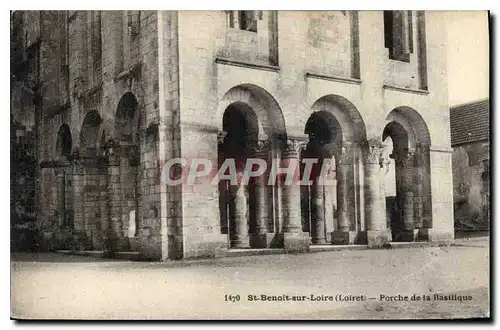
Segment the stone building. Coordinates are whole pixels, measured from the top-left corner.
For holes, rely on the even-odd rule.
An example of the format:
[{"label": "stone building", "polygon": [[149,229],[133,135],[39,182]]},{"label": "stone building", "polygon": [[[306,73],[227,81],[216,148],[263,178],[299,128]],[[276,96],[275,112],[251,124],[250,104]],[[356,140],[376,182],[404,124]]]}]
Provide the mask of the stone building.
[{"label": "stone building", "polygon": [[[12,120],[25,123],[34,136],[34,151],[37,156],[35,205],[39,222],[53,230],[65,229],[85,235],[90,249],[105,249],[111,241],[119,251],[139,251],[142,256],[160,260],[216,256],[230,248],[280,248],[290,251],[308,251],[310,244],[366,244],[371,247],[381,247],[391,240],[436,240],[453,238],[453,197],[446,66],[446,38],[443,13],[416,11],[344,11],[332,12],[248,11],[173,12],[165,11],[19,11],[11,13],[13,42]],[[176,157],[188,159],[203,157],[211,159],[242,158],[254,156],[276,162],[313,158],[334,160],[331,169],[336,178],[334,187],[318,186],[316,177],[309,186],[275,184],[270,186],[257,179],[250,185],[229,185],[225,182],[203,190],[194,185],[167,186],[160,181],[162,163]],[[392,161],[395,186],[391,204],[386,202],[387,166]]]},{"label": "stone building", "polygon": [[489,129],[490,123],[490,105],[489,100],[481,100],[452,107],[450,111],[451,137],[451,144],[453,148],[452,162],[453,168],[455,219],[455,227],[459,230],[488,230],[490,218],[490,169]]}]

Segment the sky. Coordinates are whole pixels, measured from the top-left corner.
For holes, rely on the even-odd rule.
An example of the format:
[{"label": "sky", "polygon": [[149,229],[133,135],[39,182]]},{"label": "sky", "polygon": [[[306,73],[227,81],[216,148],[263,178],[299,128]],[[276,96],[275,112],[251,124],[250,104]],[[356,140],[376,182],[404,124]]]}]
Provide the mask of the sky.
[{"label": "sky", "polygon": [[488,23],[488,13],[485,11],[455,11],[447,13],[448,17],[447,31],[448,39],[448,80],[449,102],[450,106],[461,104],[487,98],[489,97],[489,46]]}]

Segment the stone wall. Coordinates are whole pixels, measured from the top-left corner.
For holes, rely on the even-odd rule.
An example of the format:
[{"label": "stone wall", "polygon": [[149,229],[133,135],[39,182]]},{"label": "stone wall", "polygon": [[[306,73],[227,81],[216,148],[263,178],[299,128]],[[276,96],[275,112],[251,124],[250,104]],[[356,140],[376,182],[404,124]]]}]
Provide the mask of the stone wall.
[{"label": "stone wall", "polygon": [[477,142],[461,146],[457,146],[453,148],[453,181],[454,195],[455,217],[455,229],[461,229],[484,230],[489,228],[489,187],[490,183],[489,168],[489,142]]},{"label": "stone wall", "polygon": [[[336,26],[336,30],[322,29],[324,36],[312,27],[318,25],[316,13],[302,12],[277,12],[279,53],[277,66],[267,66],[246,54],[240,58],[221,59],[224,53],[220,51],[230,43],[244,42],[244,35],[239,39],[225,37],[229,28],[224,11],[214,12],[179,12],[180,98],[182,145],[182,156],[192,157],[201,152],[216,157],[216,131],[222,129],[222,115],[230,102],[226,99],[229,91],[239,86],[262,89],[277,102],[285,120],[287,135],[303,134],[305,125],[312,112],[312,105],[325,95],[336,95],[349,101],[360,114],[367,138],[380,139],[388,115],[392,110],[402,107],[412,109],[418,116],[406,119],[417,136],[425,136],[422,126],[428,130],[431,143],[430,157],[427,161],[432,179],[427,188],[433,192],[426,196],[429,200],[425,204],[434,222],[429,223],[437,233],[434,237],[453,236],[453,217],[451,175],[451,155],[449,131],[449,114],[447,106],[445,48],[446,37],[441,26],[442,18],[439,13],[429,12],[424,13],[427,34],[423,37],[427,51],[424,64],[418,57],[419,47],[415,41],[415,52],[405,68],[389,59],[384,43],[383,19],[382,12],[358,12],[358,29],[348,28],[352,22],[340,12],[332,14],[335,21],[345,22]],[[183,198],[183,228],[194,235],[190,240],[201,241],[211,238],[212,242],[218,241],[217,235],[218,225],[217,198],[214,190],[205,195],[184,193]],[[352,44],[347,42],[353,30],[358,34],[361,52],[358,59],[352,56]],[[360,73],[358,81],[352,71],[354,59],[359,62]],[[427,92],[419,82],[420,71],[425,74],[428,87]],[[342,128],[349,125],[350,117],[338,117]],[[363,207],[356,206],[360,223],[364,223]],[[356,177],[363,176],[362,169],[358,166]],[[329,27],[327,19],[319,25]],[[203,215],[195,211],[203,207]],[[338,48],[345,49],[346,53],[338,52]],[[417,120],[423,122],[424,126],[416,124]],[[190,234],[185,234],[187,245]],[[420,38],[415,30],[415,40]],[[310,39],[314,30],[317,35]],[[324,41],[329,40],[335,47]],[[246,102],[243,95],[241,101]]]},{"label": "stone wall", "polygon": [[[92,67],[93,60],[101,53],[90,54],[92,40],[89,27],[90,12],[83,11],[57,12],[41,12],[42,20],[41,30],[44,37],[40,46],[41,64],[41,80],[44,87],[42,112],[44,116],[40,126],[40,163],[44,164],[41,173],[39,196],[40,219],[50,220],[52,224],[56,222],[58,195],[56,169],[46,167],[60,156],[56,151],[57,133],[62,124],[67,124],[70,128],[73,151],[79,149],[82,138],[82,124],[87,115],[94,110],[99,115],[101,122],[96,132],[100,136],[91,138],[99,142],[94,146],[98,148],[102,136],[105,141],[115,136],[115,117],[118,104],[123,95],[131,91],[138,101],[139,122],[136,130],[139,136],[140,162],[138,169],[138,195],[127,193],[120,187],[113,194],[120,204],[119,219],[127,231],[130,203],[126,196],[138,199],[139,208],[136,215],[140,220],[135,247],[147,254],[159,255],[159,247],[149,248],[143,241],[160,240],[159,216],[160,202],[158,164],[157,134],[153,129],[158,126],[158,53],[156,27],[156,12],[148,11],[141,12],[139,26],[133,40],[126,39],[128,31],[125,12],[101,12],[102,54],[101,69]],[[103,224],[109,214],[103,199],[107,198],[106,178],[95,165],[79,164],[70,167],[67,171],[71,171],[73,190],[69,201],[73,200],[74,223],[76,229],[84,230],[94,243],[94,248],[102,248]],[[28,40],[35,39],[33,35],[40,24],[28,24]],[[68,47],[67,71],[63,68],[65,41]],[[61,84],[66,71],[70,85]],[[92,73],[101,71],[102,75],[92,79]],[[123,180],[128,181],[128,177],[123,170]],[[68,25],[67,38],[65,21]],[[33,16],[33,12],[25,14]]]},{"label": "stone wall", "polygon": [[[327,111],[335,115],[346,139],[373,140],[380,141],[385,125],[392,120],[401,120],[417,139],[428,141],[429,193],[427,206],[433,217],[429,224],[440,238],[452,235],[453,220],[450,139],[446,84],[445,37],[441,12],[429,12],[413,16],[425,22],[426,34],[419,33],[416,20],[414,25],[415,49],[409,63],[398,63],[389,59],[384,43],[383,15],[382,11],[352,12],[263,12],[257,23],[257,32],[243,31],[229,24],[227,11],[193,12],[135,12],[105,11],[101,12],[102,61],[92,61],[98,56],[90,50],[93,43],[89,12],[71,11],[65,15],[55,12],[41,13],[47,22],[41,25],[43,35],[40,52],[43,56],[41,78],[44,85],[43,120],[40,126],[40,163],[57,160],[56,142],[59,129],[64,123],[70,127],[73,151],[82,151],[86,133],[82,129],[85,118],[96,113],[99,118],[92,134],[94,152],[101,154],[108,141],[117,138],[117,109],[123,97],[132,95],[138,105],[132,122],[139,160],[134,166],[123,159],[113,163],[104,176],[94,165],[89,168],[72,167],[74,224],[93,238],[95,247],[99,247],[98,239],[108,218],[130,248],[138,250],[146,257],[166,259],[212,256],[228,246],[228,237],[221,231],[217,187],[163,186],[159,178],[164,161],[176,157],[217,159],[218,134],[221,130],[224,111],[233,102],[248,103],[258,113],[259,121],[282,125],[278,128],[289,137],[302,137],[308,120],[314,111]],[[364,210],[365,168],[360,154],[351,175],[358,190],[353,196],[355,206],[350,206],[353,216],[348,228],[362,231],[367,229]],[[45,218],[56,217],[57,199],[57,177],[54,169],[47,167],[41,176],[39,209]],[[68,25],[68,69],[61,68],[64,44],[60,39],[65,35],[65,21]],[[127,240],[130,218],[135,213],[137,220],[135,234]],[[28,40],[35,40],[37,24],[29,24]],[[61,84],[65,71],[68,75],[68,88]],[[400,112],[401,117],[390,117],[393,111]],[[39,16],[29,12],[32,22]],[[100,79],[93,76],[94,72],[102,72]],[[359,153],[367,146],[359,144]],[[103,199],[110,200],[109,208]]]}]

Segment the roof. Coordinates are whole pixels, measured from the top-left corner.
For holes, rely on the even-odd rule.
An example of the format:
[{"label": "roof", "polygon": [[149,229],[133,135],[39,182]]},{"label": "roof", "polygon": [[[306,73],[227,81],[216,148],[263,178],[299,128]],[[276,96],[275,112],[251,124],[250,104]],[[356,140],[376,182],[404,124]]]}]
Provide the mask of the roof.
[{"label": "roof", "polygon": [[451,144],[452,146],[476,142],[485,140],[489,140],[490,112],[490,106],[489,99],[478,101],[451,107],[450,112],[451,140]]}]

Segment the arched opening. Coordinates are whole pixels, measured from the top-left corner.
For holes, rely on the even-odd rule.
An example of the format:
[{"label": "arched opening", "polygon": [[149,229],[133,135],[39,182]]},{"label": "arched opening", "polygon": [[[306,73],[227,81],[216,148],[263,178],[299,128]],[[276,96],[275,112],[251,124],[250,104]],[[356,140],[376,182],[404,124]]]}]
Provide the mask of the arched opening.
[{"label": "arched opening", "polygon": [[115,120],[116,120],[115,125],[116,139],[121,142],[137,142],[138,124],[139,117],[138,108],[138,103],[134,95],[130,92],[123,95],[119,102],[117,109]]},{"label": "arched opening", "polygon": [[64,124],[62,124],[58,131],[56,146],[56,152],[57,156],[60,156],[67,157],[71,154],[72,148],[72,140],[70,130],[68,125]]},{"label": "arched opening", "polygon": [[103,182],[101,178],[98,158],[99,152],[98,150],[102,120],[97,111],[90,111],[86,115],[83,121],[79,138],[80,142],[79,146],[80,166],[75,177],[74,185],[80,192],[82,201],[80,210],[75,211],[80,214],[75,218],[75,230],[84,232],[93,248],[100,248],[103,242],[102,237],[102,223],[106,215],[101,208],[101,193]]},{"label": "arched opening", "polygon": [[102,120],[97,111],[91,111],[87,113],[84,119],[80,133],[80,154],[86,158],[91,158],[97,156],[97,151],[99,132],[100,127]]},{"label": "arched opening", "polygon": [[[362,174],[362,147],[366,140],[366,133],[363,121],[358,111],[353,104],[344,98],[336,95],[328,95],[317,100],[312,107],[313,113],[308,119],[304,132],[309,135],[309,142],[302,155],[303,160],[309,159],[314,164],[310,173],[309,185],[301,186],[303,226],[303,231],[309,231],[311,238],[311,243],[319,245],[328,243],[337,244],[351,244],[361,241],[362,237],[356,234],[364,228],[363,211],[364,207],[360,185]],[[304,177],[306,162],[302,161],[302,177]]]},{"label": "arched opening", "polygon": [[[386,165],[386,177],[393,180],[386,180],[385,189],[388,225],[391,230],[393,241],[413,241],[419,238],[419,229],[431,227],[431,214],[432,216],[430,181],[430,160],[429,156],[430,136],[426,125],[421,116],[415,110],[408,107],[401,107],[393,110],[387,117],[387,122],[382,135],[382,139],[387,150],[391,144],[393,149],[387,151],[388,157],[384,161]],[[390,193],[390,182],[394,182],[395,191]],[[393,164],[393,179],[388,176]]]},{"label": "arched opening", "polygon": [[132,249],[133,250],[137,248],[137,243],[136,239],[140,228],[139,205],[139,179],[140,147],[139,124],[140,113],[137,100],[133,94],[129,92],[123,95],[119,102],[116,113],[115,120],[115,133],[114,140],[116,144],[112,161],[110,161],[111,172],[113,173],[111,178],[113,187],[112,188],[113,195],[111,206],[111,212],[118,221],[112,221],[111,226],[114,234],[117,238],[117,247],[122,250]]},{"label": "arched opening", "polygon": [[56,212],[58,219],[59,228],[67,228],[72,229],[74,224],[73,203],[72,171],[68,159],[72,151],[72,142],[71,133],[68,125],[64,124],[58,129],[56,144],[56,156],[61,165],[56,172],[57,188],[57,208]]},{"label": "arched opening", "polygon": [[272,162],[277,160],[280,156],[280,149],[286,140],[284,121],[281,110],[274,99],[267,92],[256,86],[250,85],[242,85],[229,90],[222,100],[227,103],[222,116],[222,132],[219,137],[218,152],[219,168],[234,162],[236,171],[241,180],[248,159],[254,157],[265,161],[268,170],[264,175],[251,178],[246,182],[239,180],[235,183],[228,180],[219,180],[219,205],[221,221],[221,232],[228,235],[229,244],[233,248],[262,248],[269,247],[279,244],[276,235],[279,231],[278,188],[277,184],[268,185],[268,175]]},{"label": "arched opening", "polygon": [[[310,177],[311,185],[305,185],[301,187],[301,198],[303,218],[303,231],[309,232],[312,240],[312,244],[325,244],[331,241],[331,234],[337,225],[337,219],[335,215],[335,210],[337,209],[336,190],[336,182],[332,185],[327,184],[323,185],[321,182],[325,175],[332,177],[336,170],[335,156],[341,151],[342,143],[342,129],[339,123],[333,114],[327,111],[322,110],[314,113],[310,116],[306,124],[305,132],[309,137],[309,141],[307,146],[302,155],[303,159],[310,159],[317,162],[313,165]],[[306,163],[302,162],[302,175],[304,175],[305,167]],[[327,171],[322,173],[322,169],[324,165],[329,167]],[[330,162],[329,166],[325,161]]]}]

